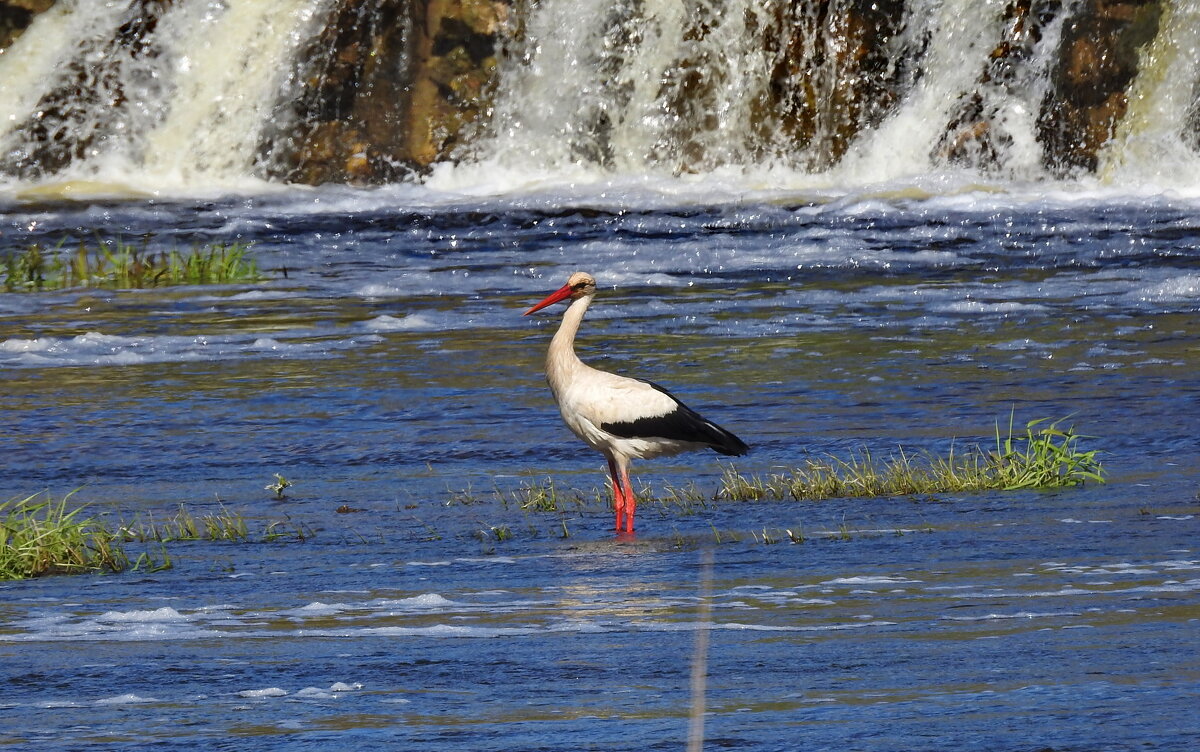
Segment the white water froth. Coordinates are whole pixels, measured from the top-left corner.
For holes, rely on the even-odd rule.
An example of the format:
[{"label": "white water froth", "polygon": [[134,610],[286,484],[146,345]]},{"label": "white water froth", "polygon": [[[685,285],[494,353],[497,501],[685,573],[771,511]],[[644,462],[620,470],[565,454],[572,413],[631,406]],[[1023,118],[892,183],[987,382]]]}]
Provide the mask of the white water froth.
[{"label": "white water froth", "polygon": [[1140,303],[1162,304],[1167,303],[1195,303],[1200,302],[1200,274],[1187,273],[1169,277],[1161,281],[1145,285],[1126,293],[1126,297]]},{"label": "white water froth", "polygon": [[276,687],[269,687],[257,689],[238,691],[237,696],[245,698],[266,698],[283,697],[289,694],[286,690]]},{"label": "white water froth", "polygon": [[308,341],[313,332],[297,332],[290,338],[278,333],[275,337],[259,337],[252,333],[184,336],[172,335],[109,335],[97,331],[69,337],[10,338],[0,341],[0,366],[34,367],[57,366],[130,366],[155,363],[218,361],[244,357],[307,358],[325,358],[335,356],[338,351],[357,348],[379,341],[370,335]]},{"label": "white water froth", "polygon": [[94,704],[98,706],[119,706],[157,703],[161,701],[152,697],[145,697],[132,693],[128,693],[120,695],[96,700]]},{"label": "white water froth", "polygon": [[173,608],[169,607],[164,607],[153,610],[137,610],[125,612],[115,611],[106,612],[97,617],[97,621],[115,623],[146,623],[179,622],[187,621],[188,618]]},{"label": "white water froth", "polygon": [[399,318],[385,314],[372,319],[364,324],[365,328],[371,331],[436,331],[442,328],[430,317],[419,314],[410,314]]},{"label": "white water froth", "polygon": [[[989,586],[929,576],[884,573],[846,574],[784,588],[736,586],[713,594],[715,611],[733,617],[707,622],[676,620],[699,604],[695,596],[666,594],[640,602],[637,615],[631,615],[619,591],[598,590],[586,598],[550,587],[534,598],[501,590],[452,593],[427,592],[397,597],[327,600],[248,609],[230,603],[185,607],[178,604],[83,613],[78,606],[51,608],[6,625],[5,639],[14,642],[253,640],[368,639],[379,638],[470,639],[518,638],[549,633],[674,632],[705,628],[734,631],[795,632],[834,632],[895,625],[889,614],[847,614],[837,610],[843,596],[851,599],[870,598],[878,609],[895,599],[943,599],[953,603],[980,604],[980,613],[951,613],[937,618],[950,622],[1029,621],[1076,617],[1085,612],[1125,606],[1131,598],[1200,591],[1200,564],[1191,558],[1148,562],[1118,561],[1083,564],[1047,562],[1031,571],[1014,572],[1014,576],[1037,575],[1018,587],[997,581]],[[1063,608],[1025,608],[999,612],[983,608],[1000,598],[1029,599],[1044,603],[1073,601]],[[288,691],[279,687],[244,688],[244,698]],[[354,683],[329,687],[332,694],[359,688]]]}]

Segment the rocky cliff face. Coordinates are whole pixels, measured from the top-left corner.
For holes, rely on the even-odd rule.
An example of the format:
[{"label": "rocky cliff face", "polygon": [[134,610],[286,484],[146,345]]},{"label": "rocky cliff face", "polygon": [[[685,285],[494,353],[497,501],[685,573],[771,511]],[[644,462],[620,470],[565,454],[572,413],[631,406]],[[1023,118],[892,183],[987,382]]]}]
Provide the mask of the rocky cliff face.
[{"label": "rocky cliff face", "polygon": [[300,57],[299,91],[290,112],[278,119],[293,132],[269,131],[262,148],[276,155],[266,169],[275,177],[307,183],[329,182],[374,183],[393,181],[428,168],[433,163],[447,158],[488,111],[497,76],[497,53],[510,17],[510,6],[501,0],[338,0],[321,31]]},{"label": "rocky cliff face", "polygon": [[[378,184],[420,174],[439,161],[452,160],[487,127],[507,54],[517,49],[532,3],[515,0],[334,0],[295,65],[294,89],[285,95],[261,141],[258,171],[271,178],[305,183],[340,182]],[[974,85],[959,96],[930,156],[932,163],[966,164],[984,170],[1003,169],[1011,136],[1003,124],[1005,102],[1040,91],[1033,118],[1043,168],[1054,175],[1096,170],[1098,153],[1126,112],[1130,88],[1138,73],[1141,53],[1157,34],[1167,0],[1081,0],[1065,9],[1063,0],[1010,0],[985,65],[974,73]],[[755,98],[744,132],[765,158],[791,153],[802,168],[818,171],[838,164],[860,134],[879,125],[926,74],[921,64],[929,39],[910,41],[907,50],[895,48],[916,0],[782,0],[746,17],[771,63],[768,86]],[[730,83],[710,72],[724,63],[719,50],[684,60],[670,73],[663,121],[671,123],[671,162],[677,170],[708,169],[720,160],[703,136],[714,85]],[[69,70],[38,106],[43,111],[68,113],[71,108],[119,107],[136,93],[117,81],[91,92],[94,75]],[[76,158],[86,147],[87,135],[66,141],[49,131],[16,172],[52,171]],[[154,55],[151,33],[158,13],[172,0],[132,0],[128,22],[108,45],[145,45],[145,55]],[[0,0],[0,48],[9,44],[52,0]],[[698,10],[689,21],[688,38],[701,41],[717,21]],[[628,8],[623,34],[636,37],[645,0],[620,5]],[[603,164],[606,156],[599,152],[590,157]]]}]

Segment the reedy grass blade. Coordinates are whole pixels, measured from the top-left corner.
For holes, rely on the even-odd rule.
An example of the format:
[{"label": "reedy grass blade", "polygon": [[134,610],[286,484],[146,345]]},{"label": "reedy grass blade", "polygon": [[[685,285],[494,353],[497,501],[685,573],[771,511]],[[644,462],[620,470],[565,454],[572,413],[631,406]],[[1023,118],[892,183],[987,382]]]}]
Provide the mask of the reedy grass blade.
[{"label": "reedy grass blade", "polygon": [[21,252],[6,256],[0,270],[3,274],[3,289],[8,292],[31,292],[84,286],[121,289],[137,289],[161,286],[217,284],[258,281],[263,278],[256,263],[248,256],[249,244],[238,242],[194,245],[186,253],[174,248],[156,254],[120,240],[107,240],[97,237],[92,247],[82,240],[73,252],[62,252],[65,238],[49,251],[35,243]]}]

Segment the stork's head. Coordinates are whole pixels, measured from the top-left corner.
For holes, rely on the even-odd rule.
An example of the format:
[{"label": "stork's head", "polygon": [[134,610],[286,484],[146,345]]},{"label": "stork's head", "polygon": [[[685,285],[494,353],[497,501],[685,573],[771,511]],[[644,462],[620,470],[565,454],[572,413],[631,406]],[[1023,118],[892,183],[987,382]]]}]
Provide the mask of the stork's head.
[{"label": "stork's head", "polygon": [[566,284],[526,311],[524,315],[528,315],[556,303],[569,298],[573,301],[583,297],[593,295],[596,291],[596,282],[593,276],[585,272],[575,272],[569,278]]}]

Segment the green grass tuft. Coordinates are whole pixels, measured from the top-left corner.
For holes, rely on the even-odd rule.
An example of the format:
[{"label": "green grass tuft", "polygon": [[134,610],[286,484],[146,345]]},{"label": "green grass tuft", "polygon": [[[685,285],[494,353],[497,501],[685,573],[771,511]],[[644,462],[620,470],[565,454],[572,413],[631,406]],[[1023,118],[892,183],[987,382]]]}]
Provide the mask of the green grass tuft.
[{"label": "green grass tuft", "polygon": [[1097,450],[1083,451],[1077,445],[1082,436],[1059,428],[1064,419],[1048,423],[1048,419],[1033,420],[1026,424],[1024,434],[1014,434],[1011,418],[1007,435],[1002,437],[997,425],[995,451],[987,452],[979,448],[957,454],[952,446],[948,456],[898,454],[879,461],[866,450],[848,460],[807,458],[803,465],[789,471],[766,476],[744,475],[731,465],[724,472],[717,498],[737,501],[772,500],[815,500],[852,496],[867,497],[1067,487],[1081,485],[1088,481],[1104,483],[1103,468],[1096,458]]},{"label": "green grass tuft", "polygon": [[31,245],[23,251],[6,255],[0,265],[5,292],[32,292],[82,287],[120,289],[137,289],[179,285],[224,284],[238,282],[254,282],[262,279],[256,263],[248,254],[249,244],[237,242],[196,245],[185,251],[174,250],[154,252],[117,240],[99,240],[92,247],[81,241],[74,250],[64,249],[65,241],[48,249],[39,244]]},{"label": "green grass tuft", "polygon": [[[120,572],[130,567],[131,563],[121,546],[117,536],[93,519],[82,517],[82,507],[67,510],[71,492],[58,501],[37,494],[0,503],[0,580],[11,580],[54,574],[73,574],[93,572]],[[136,562],[140,566],[148,564],[144,557]]]},{"label": "green grass tuft", "polygon": [[[544,481],[537,479],[522,481],[518,490],[512,492],[511,497],[522,510],[542,512],[560,512],[565,510],[565,504],[569,499],[557,487],[552,478],[546,477]],[[573,499],[577,505],[581,502],[577,493]]]},{"label": "green grass tuft", "polygon": [[[57,502],[38,494],[0,503],[0,580],[20,579],[42,575],[117,572],[128,570],[156,571],[172,568],[172,561],[164,544],[191,541],[266,542],[307,540],[316,535],[310,526],[288,519],[266,522],[260,533],[252,535],[244,517],[221,506],[218,511],[195,515],[181,504],[175,514],[158,523],[151,515],[145,523],[139,519],[112,527],[94,518],[83,518],[83,507],[67,508],[74,491]],[[132,562],[122,546],[129,543],[157,545],[157,552],[142,551]]]}]

